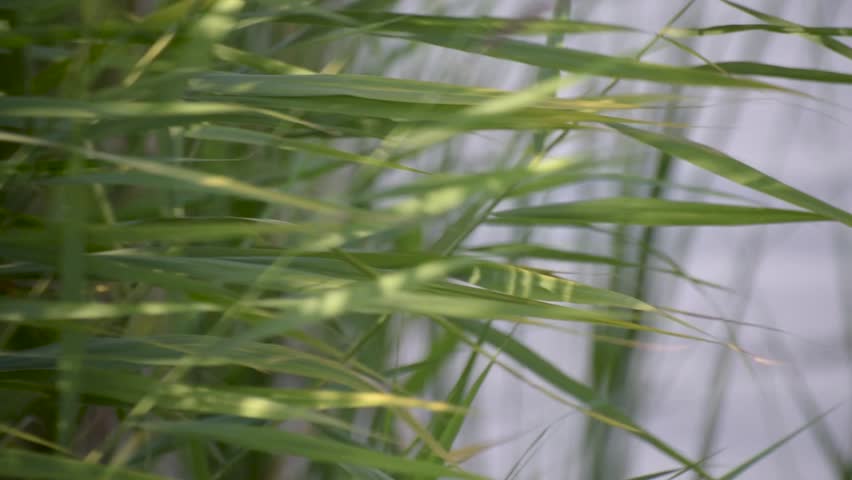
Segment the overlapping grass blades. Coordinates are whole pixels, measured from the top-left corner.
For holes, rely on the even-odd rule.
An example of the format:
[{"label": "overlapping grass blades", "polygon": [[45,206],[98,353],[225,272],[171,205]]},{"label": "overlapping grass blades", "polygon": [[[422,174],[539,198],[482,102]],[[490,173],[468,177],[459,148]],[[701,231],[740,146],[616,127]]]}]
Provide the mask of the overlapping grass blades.
[{"label": "overlapping grass blades", "polygon": [[[362,0],[340,9],[321,2],[182,0],[156,3],[151,11],[106,0],[57,1],[0,2],[0,290],[0,404],[0,474],[47,479],[272,478],[277,468],[294,478],[484,478],[458,465],[490,448],[488,441],[458,445],[488,381],[499,371],[591,419],[634,436],[680,466],[642,479],[686,471],[710,479],[714,471],[642,424],[589,380],[568,373],[515,333],[518,326],[564,332],[568,323],[630,334],[585,333],[590,341],[622,348],[643,345],[636,333],[665,336],[685,346],[701,342],[745,352],[638,294],[545,268],[529,259],[592,265],[620,275],[629,269],[663,271],[682,282],[709,284],[687,274],[652,241],[630,243],[644,253],[638,260],[575,246],[540,245],[525,238],[491,238],[495,224],[533,229],[570,226],[601,232],[594,224],[658,227],[830,221],[852,226],[852,214],[767,175],[728,155],[674,133],[684,125],[661,121],[646,113],[683,98],[669,93],[558,95],[590,77],[637,80],[665,86],[716,87],[796,94],[750,75],[849,84],[848,74],[747,61],[681,66],[560,46],[559,34],[612,34],[678,38],[756,30],[805,37],[847,57],[850,51],[833,36],[849,36],[849,29],[800,25],[727,1],[764,23],[663,29],[658,36],[635,27],[569,19],[511,18],[394,12],[394,1]],[[636,174],[636,154],[590,152],[559,158],[553,151],[587,132],[613,131],[638,141],[673,162],[681,160],[804,210],[768,208],[743,203],[739,196]],[[465,52],[473,70],[486,57],[542,69],[537,82],[527,88],[503,89],[465,85],[440,71],[421,81],[394,76],[396,54],[416,56],[422,46]],[[594,180],[650,188],[657,193],[562,202],[541,199]],[[679,189],[739,203],[667,200],[665,189]],[[499,146],[487,155],[455,147],[474,137]],[[722,478],[733,478],[778,447],[773,445]],[[603,230],[615,243],[631,241],[617,231]],[[447,153],[441,165],[429,161],[440,148]],[[651,257],[663,258],[666,269],[648,264]],[[513,133],[508,145],[493,130]],[[526,37],[545,34],[546,45]],[[106,418],[104,432],[92,418]]]}]

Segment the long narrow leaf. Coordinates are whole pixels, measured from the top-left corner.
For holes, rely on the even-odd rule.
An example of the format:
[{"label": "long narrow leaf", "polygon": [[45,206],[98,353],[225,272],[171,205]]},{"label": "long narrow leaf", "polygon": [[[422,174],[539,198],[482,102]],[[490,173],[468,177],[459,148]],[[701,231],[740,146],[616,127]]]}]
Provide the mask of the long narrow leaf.
[{"label": "long narrow leaf", "polygon": [[116,480],[167,480],[167,478],[157,475],[110,467],[94,463],[88,463],[72,458],[68,458],[12,448],[3,448],[0,452],[0,472],[7,474],[14,474],[14,478],[29,479],[60,480],[84,480],[100,478],[110,478]]},{"label": "long narrow leaf", "polygon": [[607,198],[521,208],[496,212],[492,223],[516,225],[564,225],[594,223],[607,223],[658,226],[673,225],[677,226],[722,225],[748,225],[776,223],[822,221],[831,220],[828,217],[810,212],[707,203],[674,201],[652,198],[642,198],[613,197]]},{"label": "long narrow leaf", "polygon": [[247,426],[230,423],[192,422],[172,422],[168,423],[150,423],[142,426],[146,431],[225,442],[235,446],[269,454],[289,454],[326,462],[357,465],[376,468],[384,471],[436,477],[478,479],[482,477],[432,463],[386,454],[360,447],[316,436],[305,435],[274,428]]},{"label": "long narrow leaf", "polygon": [[794,188],[739,161],[732,157],[705,145],[671,135],[638,129],[624,125],[609,125],[615,130],[638,141],[682,159],[734,182],[777,198],[806,209],[814,213],[840,222],[852,227],[852,214],[836,207]]}]

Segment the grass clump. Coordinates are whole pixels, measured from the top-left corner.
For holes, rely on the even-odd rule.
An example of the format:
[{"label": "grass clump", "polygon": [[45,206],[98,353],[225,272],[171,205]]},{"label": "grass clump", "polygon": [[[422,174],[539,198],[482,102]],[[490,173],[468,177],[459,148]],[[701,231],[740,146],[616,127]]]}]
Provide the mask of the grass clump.
[{"label": "grass clump", "polygon": [[[0,140],[2,195],[0,226],[0,397],[0,473],[12,478],[214,479],[239,478],[485,478],[463,464],[493,445],[459,443],[487,377],[499,369],[587,419],[587,478],[617,478],[606,440],[619,431],[645,443],[679,466],[658,476],[690,471],[701,478],[733,478],[780,443],[725,474],[642,426],[628,397],[630,352],[659,335],[712,344],[754,358],[740,346],[712,335],[698,323],[647,300],[647,272],[660,272],[684,282],[708,283],[688,275],[659,248],[657,229],[665,226],[738,225],[822,221],[852,226],[852,214],[687,137],[684,125],[645,113],[687,102],[682,88],[760,91],[789,96],[799,93],[753,76],[848,84],[848,74],[747,62],[713,63],[697,55],[688,66],[646,61],[642,55],[661,39],[694,55],[683,39],[700,35],[726,35],[749,29],[808,38],[844,55],[836,28],[804,27],[726,2],[759,18],[753,25],[674,28],[658,32],[573,18],[569,2],[561,2],[551,19],[399,13],[391,1],[277,2],[256,0],[85,1],[0,2]],[[532,85],[511,90],[447,81],[403,79],[391,74],[399,64],[436,51],[461,55],[475,68],[489,60],[518,64],[534,75]],[[572,375],[515,333],[518,325],[586,334],[592,357],[589,379]],[[684,161],[786,204],[774,209],[670,178],[671,164]],[[565,35],[631,35],[645,40],[647,48],[632,58],[561,46]],[[636,156],[559,152],[600,136],[629,139],[653,154],[654,175],[643,174]],[[611,252],[538,244],[530,236],[544,227],[566,227],[611,239]],[[620,195],[566,202],[550,201],[549,194],[599,181],[622,188]],[[609,286],[577,281],[557,272],[555,261],[607,268],[614,280]],[[612,89],[623,79],[675,90],[637,94]],[[667,195],[674,191],[700,192],[702,201],[676,201]],[[487,158],[468,146],[486,140]],[[639,271],[632,288],[619,282]],[[520,461],[509,475],[525,475]]]}]

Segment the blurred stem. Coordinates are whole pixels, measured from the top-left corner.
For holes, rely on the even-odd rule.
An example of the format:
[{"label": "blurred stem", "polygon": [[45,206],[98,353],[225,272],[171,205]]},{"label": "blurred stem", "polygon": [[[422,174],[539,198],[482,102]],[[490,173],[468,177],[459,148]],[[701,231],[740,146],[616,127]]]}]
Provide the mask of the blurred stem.
[{"label": "blurred stem", "polygon": [[[707,415],[703,418],[703,425],[700,444],[698,452],[698,458],[709,458],[713,453],[719,430],[726,395],[730,384],[726,380],[730,376],[735,353],[727,349],[723,349],[718,352],[713,367],[713,378],[708,389]],[[766,232],[762,231],[757,239],[749,244],[753,246],[750,251],[757,252],[757,256],[751,256],[751,262],[739,263],[739,272],[733,276],[739,279],[738,284],[744,286],[746,293],[742,298],[747,299],[738,303],[733,311],[732,318],[739,318],[746,312],[748,299],[753,288],[758,264],[763,259],[766,249],[763,245],[767,242]],[[741,56],[749,58],[759,58],[764,56],[770,42],[749,43],[750,48]],[[743,104],[739,103],[728,115],[728,120],[732,125],[736,125],[743,112]],[[728,331],[729,341],[737,343],[738,328],[730,328]],[[688,238],[686,233],[684,241]]]},{"label": "blurred stem", "polygon": [[[629,374],[635,362],[633,350],[619,345],[598,343],[592,345],[592,380],[599,393],[605,398],[629,411],[635,408],[636,398],[627,398],[629,394],[640,391],[632,387]],[[631,232],[628,227],[618,226],[612,247],[613,256],[627,262],[639,264],[634,277],[620,267],[615,267],[610,284],[610,289],[624,292],[636,298],[646,299],[650,292],[649,274],[651,270],[650,260],[658,240],[657,230],[652,227],[638,227],[638,252],[632,249],[623,241]],[[602,479],[624,477],[628,451],[621,445],[612,428],[590,419],[587,431],[588,465],[587,478]],[[661,198],[665,193],[665,184],[672,174],[673,157],[661,151],[654,161],[653,174],[654,185],[647,196],[651,198]],[[622,337],[631,342],[638,339],[638,331],[632,330],[627,331],[604,328],[601,334]],[[696,0],[690,0],[667,22],[666,27],[670,27],[692,7]],[[662,122],[671,123],[676,115],[674,102],[668,104]],[[641,58],[662,37],[658,35],[639,51],[636,57]],[[602,95],[609,93],[617,84],[619,80],[615,79],[604,88]],[[642,320],[643,313],[635,312],[632,319],[639,324]],[[620,194],[630,196],[630,185],[624,185]],[[681,91],[680,87],[674,87],[672,92],[675,96]]]},{"label": "blurred stem", "polygon": [[[553,148],[559,142],[554,142],[547,148],[546,143],[549,131],[538,131],[533,134],[532,145],[535,158],[538,159],[543,156],[545,152]],[[570,15],[572,4],[572,0],[557,0],[554,6],[552,16],[553,19],[570,19]],[[562,75],[560,71],[555,69],[539,68],[536,80],[536,84]],[[557,33],[547,35],[546,42],[547,46],[557,46],[563,42],[565,38],[564,34]],[[518,229],[518,243],[524,243],[528,242],[532,231],[530,228]],[[530,197],[525,197],[519,201],[520,206],[524,206],[522,202],[527,201]],[[559,136],[560,141],[567,134],[567,130]],[[558,97],[558,91],[555,91],[553,96]]]},{"label": "blurred stem", "polygon": [[[54,211],[58,213],[61,227],[59,275],[60,285],[59,295],[63,301],[76,302],[85,300],[85,286],[86,276],[84,255],[86,251],[85,222],[87,218],[86,186],[70,184],[60,187]],[[87,335],[80,329],[62,329],[61,344],[62,353],[57,363],[59,400],[57,426],[57,440],[59,444],[72,449],[78,414],[80,409],[79,386],[83,363],[83,356]],[[62,92],[64,96],[75,99],[86,99],[92,74],[90,45],[80,45],[77,50]],[[85,158],[78,154],[74,154],[67,160],[65,175],[76,175],[85,168]],[[91,10],[97,10],[94,1],[81,3],[80,9],[82,17],[86,19]],[[76,123],[72,127],[71,141],[78,145],[82,139],[80,124]],[[84,22],[83,28],[87,29],[92,23]]]}]

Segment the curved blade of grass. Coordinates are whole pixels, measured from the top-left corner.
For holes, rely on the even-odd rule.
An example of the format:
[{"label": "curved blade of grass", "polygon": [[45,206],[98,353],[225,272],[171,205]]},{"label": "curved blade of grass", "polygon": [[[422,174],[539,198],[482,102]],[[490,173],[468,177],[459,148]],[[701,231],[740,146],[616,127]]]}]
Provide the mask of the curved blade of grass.
[{"label": "curved blade of grass", "polygon": [[[251,106],[263,106],[270,109],[304,111],[358,117],[366,117],[377,120],[390,120],[408,125],[409,122],[427,122],[441,124],[465,112],[466,106],[462,105],[437,103],[388,101],[341,95],[337,96],[330,95],[318,97],[270,97],[229,95],[228,101]],[[658,122],[605,115],[579,110],[533,106],[518,109],[510,119],[491,111],[487,114],[469,115],[461,122],[453,123],[454,131],[467,131],[479,129],[529,129],[564,128],[572,122],[581,122],[657,124]],[[214,99],[212,94],[199,94],[199,98]]]},{"label": "curved blade of grass", "polygon": [[[267,343],[245,342],[235,346],[220,346],[221,338],[201,335],[160,335],[156,336],[116,338],[100,338],[90,341],[86,347],[86,358],[88,362],[114,363],[125,367],[129,365],[171,367],[180,365],[202,367],[241,366],[265,372],[285,373],[308,378],[314,378],[360,390],[381,391],[378,383],[364,372],[342,364],[334,359],[308,353],[284,346]],[[0,354],[0,371],[9,371],[53,368],[60,352],[55,345],[9,354]]]},{"label": "curved blade of grass", "polygon": [[460,34],[452,37],[443,37],[435,35],[414,35],[403,38],[481,55],[510,60],[540,67],[582,74],[659,82],[668,84],[723,87],[778,90],[792,93],[792,91],[763,82],[724,75],[714,72],[697,70],[689,68],[643,62],[634,59],[610,56],[582,50],[554,47],[503,38],[497,39],[473,35]]},{"label": "curved blade of grass", "polygon": [[347,95],[360,98],[398,102],[434,104],[469,105],[493,97],[502,91],[492,89],[467,87],[450,84],[365,75],[345,74],[328,75],[324,74],[313,75],[308,77],[296,75],[266,75],[226,73],[222,72],[202,75],[190,80],[189,87],[192,91],[220,95],[231,95],[271,97],[314,97]]},{"label": "curved blade of grass", "polygon": [[240,128],[209,125],[195,126],[184,133],[189,138],[270,147],[286,150],[299,151],[350,162],[379,167],[406,171],[423,174],[427,172],[413,168],[343,151],[320,144],[311,142],[284,138],[267,133]]},{"label": "curved blade of grass", "polygon": [[[200,76],[190,81],[190,86],[199,98],[215,101],[225,96],[231,102],[266,108],[289,109],[390,119],[396,121],[431,121],[445,127],[448,119],[452,119],[452,132],[476,129],[514,128],[519,129],[564,127],[568,122],[595,121],[604,123],[619,122],[618,118],[599,114],[594,112],[614,108],[637,108],[637,103],[598,98],[564,99],[552,99],[552,90],[565,81],[558,79],[525,91],[515,92],[364,75],[257,75],[217,73]],[[657,123],[643,120],[622,120],[622,122],[639,123]],[[654,101],[653,97],[632,99],[639,102]],[[413,142],[412,138],[402,138],[401,142]],[[512,116],[504,115],[508,110],[512,112]]]},{"label": "curved blade of grass", "polygon": [[464,410],[444,402],[422,400],[414,397],[404,397],[383,392],[357,392],[324,390],[296,390],[262,387],[233,387],[215,388],[177,383],[164,384],[155,378],[117,370],[89,369],[85,372],[82,391],[89,394],[133,404],[140,398],[153,392],[160,409],[177,410],[200,413],[212,413],[267,420],[281,420],[297,418],[319,424],[350,430],[351,425],[335,418],[314,411],[341,408],[414,408],[437,412],[459,412]]},{"label": "curved blade of grass", "polygon": [[[223,95],[227,98],[237,98],[249,96],[286,98],[291,97],[302,97],[315,98],[317,102],[323,97],[349,96],[364,99],[410,104],[447,105],[476,107],[484,102],[502,99],[507,95],[520,93],[498,89],[368,75],[349,74],[283,75],[243,74],[216,72],[197,76],[189,82],[189,88],[197,93]],[[646,94],[580,97],[574,98],[555,98],[549,94],[537,95],[523,103],[523,107],[534,107],[539,115],[545,112],[568,112],[573,111],[592,112],[604,110],[632,109],[671,99],[671,95],[659,94]],[[553,88],[546,84],[542,84],[548,88]]]},{"label": "curved blade of grass", "polygon": [[[215,192],[313,211],[318,213],[335,214],[356,213],[353,208],[340,205],[334,205],[294,195],[286,192],[258,187],[231,177],[198,172],[182,167],[153,162],[145,158],[114,154],[92,150],[8,132],[0,131],[0,140],[14,143],[51,148],[69,152],[155,175],[185,182]],[[375,218],[378,213],[369,213],[369,216]]]},{"label": "curved blade of grass", "polygon": [[53,442],[44,439],[38,436],[20,429],[8,426],[0,422],[0,433],[6,436],[2,440],[4,445],[8,444],[9,437],[46,448],[65,455],[71,455],[71,452],[59,445]]},{"label": "curved blade of grass", "polygon": [[132,405],[146,395],[153,395],[159,410],[170,410],[203,414],[218,414],[257,419],[275,420],[299,419],[320,425],[325,425],[346,430],[351,429],[351,425],[333,417],[313,411],[309,406],[295,406],[274,398],[267,393],[273,393],[275,389],[257,389],[250,394],[225,388],[214,388],[176,383],[163,383],[153,377],[122,371],[118,369],[102,369],[89,367],[84,369],[79,384],[80,393]]},{"label": "curved blade of grass", "polygon": [[[670,469],[668,470],[664,470],[653,473],[632,477],[627,480],[651,480],[660,478],[666,476],[670,476],[675,474],[679,474],[687,470],[681,469]],[[673,476],[669,478],[674,478]]]},{"label": "curved blade of grass", "polygon": [[693,202],[672,201],[655,198],[633,197],[613,197],[607,198],[521,208],[496,212],[490,223],[516,225],[557,225],[599,223],[625,224],[654,226],[745,225],[796,222],[826,221],[832,219],[825,216],[805,211],[801,211]]},{"label": "curved blade of grass", "polygon": [[670,37],[685,37],[711,35],[717,35],[741,32],[758,31],[787,34],[799,34],[819,36],[852,36],[852,28],[846,27],[810,26],[786,24],[728,24],[726,25],[717,25],[708,27],[692,28],[670,27],[663,30],[660,34]]},{"label": "curved blade of grass", "polygon": [[829,204],[792,187],[743,163],[728,155],[705,145],[675,136],[638,129],[624,125],[608,125],[613,129],[640,142],[684,160],[736,183],[785,201],[808,210],[816,214],[833,219],[848,226],[852,226],[852,214]]},{"label": "curved blade of grass", "polygon": [[324,410],[329,409],[384,408],[408,408],[436,412],[464,413],[465,408],[446,402],[425,400],[414,397],[406,397],[385,392],[363,391],[323,390],[291,389],[273,389],[262,387],[237,387],[233,389],[236,393],[247,394],[258,394],[271,399],[300,407]]},{"label": "curved blade of grass", "polygon": [[596,390],[572,378],[528,347],[510,336],[494,328],[472,320],[454,320],[453,323],[475,335],[482,335],[483,340],[508,356],[552,386],[587,405],[591,411],[600,415],[597,419],[611,419],[613,424],[636,436],[686,467],[693,467],[696,472],[708,478],[713,478],[674,448],[640,427],[628,417],[613,406],[609,405],[601,398]]},{"label": "curved blade of grass", "polygon": [[23,450],[15,448],[2,448],[0,452],[0,472],[14,473],[15,477],[23,479],[68,480],[85,480],[105,478],[116,480],[168,480],[167,478],[157,475],[110,467],[104,465],[84,462],[76,459]]},{"label": "curved blade of grass", "polygon": [[261,72],[271,74],[290,74],[311,75],[317,73],[313,71],[300,66],[290,64],[277,59],[266,56],[259,55],[252,52],[235,48],[221,44],[213,46],[212,52],[214,56],[221,61],[250,67]]},{"label": "curved blade of grass", "polygon": [[[562,250],[535,244],[519,243],[505,243],[479,246],[471,249],[472,252],[480,252],[497,255],[509,258],[536,258],[577,263],[586,263],[633,268],[638,268],[639,264],[614,257],[590,254],[583,252]],[[652,270],[682,278],[693,283],[723,290],[727,288],[719,284],[693,277],[687,274],[674,263],[669,269],[658,268],[654,267]]]},{"label": "curved blade of grass", "polygon": [[[504,301],[526,300],[531,299],[633,309],[647,311],[659,311],[655,307],[632,297],[616,292],[561,278],[545,271],[511,265],[487,262],[471,258],[457,257],[458,261],[475,262],[474,266],[460,267],[449,273],[450,277],[502,294],[488,297],[485,290],[469,290],[460,285],[440,282],[425,286],[427,290],[446,293],[454,293],[460,296],[460,301],[474,292],[479,293],[478,297]],[[331,286],[344,279],[356,280],[365,278],[363,274],[328,254],[317,254],[310,257],[295,257],[290,264],[291,269],[280,269],[289,277],[298,275],[297,271],[302,270],[305,274],[324,275]],[[431,257],[417,254],[382,254],[347,252],[348,255],[371,268],[417,268],[423,260],[434,261]],[[251,265],[244,262],[234,262],[239,258],[229,258],[226,264],[224,259],[205,259],[217,266],[215,270],[225,270],[232,274],[243,268],[251,267],[256,271],[246,276],[246,281],[229,274],[229,282],[236,284],[255,281],[260,271],[266,268],[261,262],[270,262],[272,257],[246,257],[242,260],[252,260]],[[205,270],[199,270],[201,258],[193,257],[192,268],[175,270],[184,274],[204,278],[207,274]],[[180,260],[159,258],[150,263],[150,268],[170,271],[169,261]],[[264,283],[271,288],[275,283]],[[276,305],[284,305],[279,302],[271,301]],[[238,250],[233,251],[239,254],[245,253]],[[223,252],[220,248],[212,252]],[[282,285],[291,283],[292,279]]]},{"label": "curved blade of grass", "polygon": [[[449,289],[441,289],[437,294],[415,293],[399,293],[392,298],[378,299],[363,302],[357,309],[366,313],[384,313],[388,311],[404,311],[424,315],[472,319],[495,318],[508,319],[522,319],[532,317],[602,325],[632,330],[639,330],[700,341],[716,342],[705,338],[671,331],[620,319],[604,313],[552,304],[500,294],[470,287],[467,291],[463,286],[456,285]],[[684,322],[677,322],[704,335],[705,331]]]},{"label": "curved blade of grass", "polygon": [[[773,25],[790,28],[807,28],[793,22],[752,9],[745,6],[729,0],[722,0],[722,2],[734,8],[746,13],[767,23]],[[852,48],[845,44],[829,36],[823,35],[814,35],[804,32],[802,35],[807,39],[813,42],[821,45],[847,58],[852,59]]]},{"label": "curved blade of grass", "polygon": [[456,278],[478,286],[516,297],[602,306],[619,307],[649,311],[655,309],[651,305],[621,293],[587,285],[571,280],[564,279],[551,274],[509,264],[483,263],[452,275]]},{"label": "curved blade of grass", "polygon": [[[86,230],[87,239],[94,244],[108,245],[116,243],[157,242],[189,243],[203,241],[217,241],[238,238],[255,238],[271,235],[321,234],[339,231],[340,226],[333,223],[302,223],[298,224],[269,220],[242,219],[238,218],[225,219],[184,218],[126,224],[102,225],[87,225]],[[5,230],[0,240],[0,244],[15,245],[23,247],[49,243],[55,236],[58,226],[49,224],[41,228],[21,228]]]},{"label": "curved blade of grass", "polygon": [[161,127],[173,120],[177,122],[198,121],[235,114],[269,116],[279,121],[284,121],[316,129],[321,127],[296,117],[262,108],[230,103],[214,102],[149,102],[127,101],[84,101],[51,97],[26,97],[16,96],[3,98],[0,102],[0,116],[31,118],[42,118],[88,120],[138,119],[151,127]]},{"label": "curved blade of grass", "polygon": [[597,255],[576,251],[567,251],[541,245],[522,243],[502,243],[495,244],[483,245],[471,248],[470,251],[510,257],[514,258],[521,257],[537,258],[570,262],[585,263],[592,263],[606,265],[631,267],[639,265],[619,258],[601,255]]},{"label": "curved blade of grass", "polygon": [[515,188],[507,197],[512,198],[527,195],[549,189],[589,182],[610,182],[628,185],[646,185],[654,187],[665,187],[671,191],[679,191],[702,194],[707,197],[712,197],[751,202],[751,200],[742,196],[723,192],[709,188],[695,187],[665,180],[658,180],[636,175],[628,175],[613,173],[603,173],[591,172],[575,173],[568,171],[555,171],[551,174],[546,175],[542,174],[526,179]]},{"label": "curved blade of grass", "polygon": [[114,256],[119,259],[141,267],[177,273],[196,279],[217,278],[221,282],[236,286],[238,285],[296,293],[304,289],[318,289],[329,291],[350,285],[352,281],[344,276],[335,276],[309,269],[302,270],[271,264],[257,264],[210,258],[195,258],[189,259],[177,257],[132,255],[128,256]]},{"label": "curved blade of grass", "polygon": [[351,309],[357,309],[362,305],[377,301],[393,301],[406,291],[450,276],[453,272],[474,262],[472,259],[460,258],[449,259],[429,262],[399,271],[380,275],[373,280],[355,283],[351,285],[326,291],[316,295],[292,299],[266,299],[257,301],[256,304],[276,308],[282,308],[290,311],[290,315],[285,319],[269,321],[250,330],[245,335],[251,338],[262,338],[276,332],[283,331],[339,315]]},{"label": "curved blade of grass", "polygon": [[161,302],[144,302],[132,304],[60,301],[40,300],[3,300],[0,304],[0,321],[15,323],[30,323],[53,320],[94,320],[119,317],[129,315],[142,315],[159,316],[183,313],[217,312],[223,307],[208,303],[178,302],[173,303]]},{"label": "curved blade of grass", "polygon": [[[492,88],[470,87],[452,84],[393,78],[372,75],[340,74],[333,75],[321,74],[308,76],[296,75],[267,75],[226,73],[222,72],[201,75],[189,81],[189,88],[194,92],[222,95],[277,97],[302,97],[349,96],[367,99],[395,102],[473,106],[483,101],[493,99],[509,92]],[[570,99],[552,99],[540,104],[551,107],[561,107],[565,109],[592,108],[595,104],[604,105],[608,104],[607,99],[585,100],[575,103]]]},{"label": "curved blade of grass", "polygon": [[[532,299],[635,309],[646,311],[658,311],[655,307],[626,295],[558,277],[549,272],[525,267],[481,261],[471,258],[477,265],[450,272],[451,277],[477,286],[504,294],[501,298]],[[202,261],[215,262],[230,262],[214,268],[232,273],[244,267],[252,267],[256,272],[246,276],[247,281],[253,281],[266,263],[272,261],[274,257],[245,256],[246,253],[267,254],[275,253],[263,250],[222,249],[202,250],[194,249],[189,252],[229,255],[235,253],[236,257],[202,259],[196,255],[192,257],[195,261],[189,269],[174,269],[166,259],[159,258],[148,264],[151,269],[179,272],[183,274],[203,278],[207,276],[204,270],[197,270]],[[289,264],[290,269],[280,269],[289,276],[298,275],[298,271],[328,277],[326,282],[364,279],[365,275],[338,259],[332,254],[319,253],[315,255],[294,257]],[[347,255],[370,268],[413,268],[424,261],[433,261],[440,257],[418,254],[392,254],[357,252],[346,252]],[[461,290],[461,285],[439,282],[424,288],[431,290],[451,293],[451,290]],[[234,276],[229,276],[227,281],[238,284],[246,282]],[[461,296],[470,295],[470,290],[455,292]]]},{"label": "curved blade of grass", "polygon": [[819,421],[829,414],[838,407],[834,407],[812,419],[802,426],[779,440],[757,454],[731,470],[718,480],[731,480],[739,476],[753,465],[767,456]]},{"label": "curved blade of grass", "polygon": [[217,422],[166,422],[161,423],[147,423],[141,426],[145,431],[224,442],[242,448],[274,455],[286,454],[299,456],[318,461],[373,467],[383,471],[431,477],[462,478],[480,480],[482,477],[432,463],[386,454],[360,447],[316,436],[304,435],[270,427],[259,427]]},{"label": "curved blade of grass", "polygon": [[101,25],[89,25],[84,33],[78,26],[70,25],[22,25],[12,29],[6,29],[0,30],[0,46],[7,48],[19,48],[39,43],[53,43],[66,41],[89,40],[110,40],[131,43],[146,43],[155,41],[163,30],[134,25],[128,22],[105,19]]},{"label": "curved blade of grass", "polygon": [[[470,407],[478,394],[493,365],[489,363],[476,377],[470,387],[466,389],[476,358],[475,351],[471,353],[464,369],[448,395],[448,402],[457,403],[466,408]],[[441,444],[447,451],[451,451],[455,440],[459,433],[464,422],[469,416],[459,413],[454,413],[436,417],[433,422],[433,433],[438,439]]]},{"label": "curved blade of grass", "polygon": [[589,166],[585,164],[572,162],[568,160],[554,160],[537,164],[481,173],[466,174],[464,175],[439,173],[417,179],[406,183],[381,190],[366,192],[359,198],[363,200],[372,200],[382,198],[391,198],[405,196],[428,196],[439,197],[438,192],[446,191],[448,196],[456,195],[448,192],[456,192],[460,195],[471,196],[477,192],[483,192],[493,194],[499,194],[516,185],[521,185],[523,181],[533,181],[548,178],[552,176],[560,177],[565,174],[583,175],[577,172]]},{"label": "curved blade of grass", "polygon": [[[599,54],[586,51],[546,46],[502,38],[495,38],[493,34],[515,33],[515,29],[479,32],[476,26],[456,28],[439,34],[441,22],[474,23],[471,19],[454,19],[446,17],[422,18],[419,25],[412,20],[417,17],[392,14],[380,14],[388,23],[380,27],[377,31],[413,33],[409,39],[492,57],[507,59],[542,67],[580,73],[676,84],[771,89],[781,89],[770,84],[720,75],[709,72],[707,76],[686,74],[684,68],[658,64],[653,64]],[[560,19],[556,20],[514,20],[515,27],[522,31],[525,25],[567,25],[583,23]],[[554,29],[538,33],[565,33],[565,30]],[[297,16],[293,18],[304,21],[314,18]],[[336,22],[332,20],[316,18],[317,22]],[[475,22],[493,22],[495,19],[486,19]],[[353,13],[344,11],[346,15]],[[358,23],[353,16],[354,23]]]},{"label": "curved blade of grass", "polygon": [[719,68],[727,72],[736,74],[766,76],[816,82],[848,84],[852,83],[852,74],[840,72],[812,69],[795,68],[755,62],[719,62],[712,65],[703,65],[694,68],[702,70],[709,70]]},{"label": "curved blade of grass", "polygon": [[517,35],[534,34],[630,32],[637,31],[630,27],[611,24],[575,21],[565,19],[513,18],[505,18],[482,16],[468,17],[429,15],[417,15],[393,12],[361,11],[346,9],[333,16],[298,11],[288,12],[274,18],[274,20],[289,23],[336,27],[347,27],[354,28],[369,24],[376,24],[375,29],[379,31],[420,33],[427,34],[456,34],[461,31],[479,34],[504,34],[509,33]]}]

